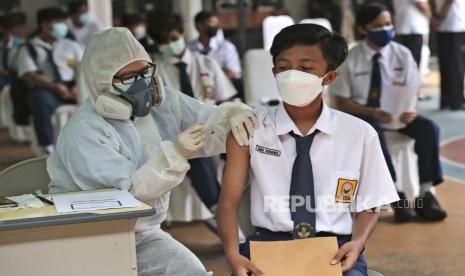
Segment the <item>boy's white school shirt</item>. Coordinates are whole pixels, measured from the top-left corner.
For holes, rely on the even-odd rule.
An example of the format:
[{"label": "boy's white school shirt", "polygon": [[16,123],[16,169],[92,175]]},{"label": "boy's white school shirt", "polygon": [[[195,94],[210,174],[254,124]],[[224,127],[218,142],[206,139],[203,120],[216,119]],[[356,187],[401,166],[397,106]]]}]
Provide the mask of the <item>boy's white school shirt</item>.
[{"label": "boy's white school shirt", "polygon": [[[305,136],[314,132],[317,128],[320,132],[315,137],[309,153],[312,161],[316,202],[316,232],[324,231],[339,234],[351,234],[355,213],[394,202],[399,199],[380,147],[378,136],[374,129],[365,122],[350,115],[331,109],[323,102],[322,112],[316,123]],[[289,202],[289,195],[293,163],[296,157],[296,148],[295,139],[288,133],[292,131],[302,137],[302,134],[289,116],[282,103],[276,108],[256,107],[256,113],[259,119],[260,124],[250,141],[250,148],[251,219],[254,226],[268,229],[272,231],[282,231],[287,232],[293,230],[293,222],[290,215]]]},{"label": "boy's white school shirt", "polygon": [[[159,54],[155,55],[154,60],[157,64],[160,73],[166,86],[173,88],[177,90],[181,90],[181,86],[179,70],[176,66],[176,63],[183,62],[187,65],[186,69],[188,74],[193,91],[194,98],[204,101],[211,99],[217,102],[229,100],[237,94],[237,92],[232,83],[226,76],[218,63],[210,57],[203,55],[199,53],[193,52],[186,48],[184,55],[181,59],[163,54]],[[206,89],[211,89],[210,93],[207,92]],[[209,97],[204,97],[208,94],[210,94]]]}]

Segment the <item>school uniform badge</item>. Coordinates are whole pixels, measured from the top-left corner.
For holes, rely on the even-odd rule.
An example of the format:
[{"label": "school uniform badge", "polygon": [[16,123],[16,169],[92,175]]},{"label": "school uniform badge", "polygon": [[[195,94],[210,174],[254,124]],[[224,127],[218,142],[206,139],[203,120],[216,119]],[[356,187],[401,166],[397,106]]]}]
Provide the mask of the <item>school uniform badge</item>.
[{"label": "school uniform badge", "polygon": [[71,68],[75,69],[76,67],[76,60],[72,58],[66,58],[65,63],[69,68]]},{"label": "school uniform badge", "polygon": [[339,178],[336,193],[336,197],[335,195],[336,202],[343,203],[350,203],[354,197],[358,182],[357,180],[351,180],[347,179]]},{"label": "school uniform badge", "polygon": [[304,239],[308,238],[311,234],[311,231],[315,231],[313,226],[311,224],[304,222],[300,222],[302,223],[298,223],[295,227],[295,231],[297,231],[297,235],[299,238],[300,239]]}]

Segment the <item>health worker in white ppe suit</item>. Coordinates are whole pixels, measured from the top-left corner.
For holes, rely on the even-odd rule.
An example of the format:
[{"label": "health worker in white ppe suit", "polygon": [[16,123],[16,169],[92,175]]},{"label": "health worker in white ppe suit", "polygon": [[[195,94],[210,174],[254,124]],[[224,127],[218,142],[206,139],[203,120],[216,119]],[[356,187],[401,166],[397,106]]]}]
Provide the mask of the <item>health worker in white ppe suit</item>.
[{"label": "health worker in white ppe suit", "polygon": [[78,79],[78,88],[91,95],[74,114],[60,134],[55,152],[47,159],[47,167],[51,180],[49,187],[50,193],[107,188],[127,190],[137,198],[153,206],[156,211],[156,215],[137,219],[136,226],[137,259],[139,275],[210,275],[196,256],[160,228],[160,223],[165,219],[169,201],[170,190],[182,182],[189,168],[188,158],[216,155],[225,151],[225,140],[228,132],[233,131],[239,144],[248,144],[248,132],[251,136],[256,125],[256,117],[248,106],[238,103],[228,103],[218,106],[204,104],[175,90],[163,86],[149,55],[126,28],[111,28],[94,36],[89,42],[85,50]]}]

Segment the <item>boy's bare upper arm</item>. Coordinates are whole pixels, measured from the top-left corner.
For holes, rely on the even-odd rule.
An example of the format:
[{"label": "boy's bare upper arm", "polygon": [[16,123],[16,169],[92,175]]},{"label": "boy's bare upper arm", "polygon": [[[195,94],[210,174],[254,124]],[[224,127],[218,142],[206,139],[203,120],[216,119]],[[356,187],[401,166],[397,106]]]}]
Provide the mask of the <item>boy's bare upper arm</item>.
[{"label": "boy's bare upper arm", "polygon": [[249,169],[249,147],[239,146],[231,133],[227,136],[227,160],[223,180],[220,199],[220,205],[233,208],[237,207],[244,191],[245,183]]}]

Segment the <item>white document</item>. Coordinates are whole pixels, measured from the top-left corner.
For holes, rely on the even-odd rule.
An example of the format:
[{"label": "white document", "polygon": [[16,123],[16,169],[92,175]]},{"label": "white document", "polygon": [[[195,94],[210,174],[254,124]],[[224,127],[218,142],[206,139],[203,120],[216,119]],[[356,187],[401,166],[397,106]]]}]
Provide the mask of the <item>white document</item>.
[{"label": "white document", "polygon": [[380,102],[380,108],[385,111],[391,114],[392,119],[391,123],[387,124],[383,124],[383,127],[387,129],[391,129],[395,130],[404,128],[406,125],[400,121],[400,116],[405,112],[414,111],[416,108],[418,87],[414,87],[394,85],[384,85],[382,89],[381,97]]},{"label": "white document", "polygon": [[140,202],[132,195],[126,191],[107,191],[105,192],[95,192],[65,195],[56,195],[52,196],[57,212],[61,213],[68,212],[84,212],[108,209],[137,207],[141,206]]}]

